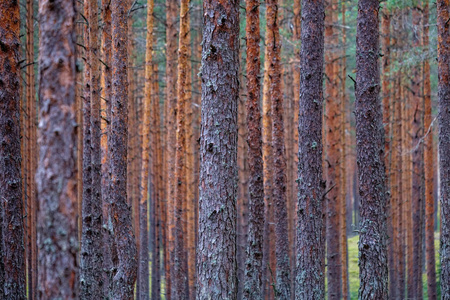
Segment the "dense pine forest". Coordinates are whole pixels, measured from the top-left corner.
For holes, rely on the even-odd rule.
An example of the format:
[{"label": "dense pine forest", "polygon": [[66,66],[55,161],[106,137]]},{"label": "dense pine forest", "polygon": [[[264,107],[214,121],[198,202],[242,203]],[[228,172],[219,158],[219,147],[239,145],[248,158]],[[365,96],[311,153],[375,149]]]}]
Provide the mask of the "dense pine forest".
[{"label": "dense pine forest", "polygon": [[450,0],[26,0],[0,0],[0,299],[203,299],[255,300],[328,299],[450,299]]}]

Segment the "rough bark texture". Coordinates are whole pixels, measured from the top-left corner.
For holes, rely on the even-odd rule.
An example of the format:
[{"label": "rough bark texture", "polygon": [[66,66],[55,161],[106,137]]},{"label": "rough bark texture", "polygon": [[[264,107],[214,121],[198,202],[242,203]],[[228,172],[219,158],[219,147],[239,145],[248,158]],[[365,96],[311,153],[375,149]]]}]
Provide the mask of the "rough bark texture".
[{"label": "rough bark texture", "polygon": [[27,121],[28,137],[29,139],[27,144],[28,162],[27,160],[28,167],[27,182],[28,180],[27,199],[27,233],[28,237],[27,250],[28,264],[27,262],[28,282],[28,299],[33,300],[37,298],[36,286],[37,280],[37,276],[36,259],[37,255],[36,246],[36,225],[35,218],[36,214],[35,181],[36,145],[36,102],[34,51],[34,1],[27,0],[27,14],[26,27],[27,31],[26,48],[26,59],[27,63],[26,76],[26,83],[27,81],[26,92],[27,111],[28,117]]},{"label": "rough bark texture", "polygon": [[6,299],[26,299],[26,276],[24,242],[24,224],[22,214],[23,210],[22,206],[21,151],[20,116],[20,42],[19,38],[20,30],[20,23],[19,2],[15,0],[8,0],[0,2],[0,137],[1,142],[0,149],[0,206],[1,236],[0,257],[3,267],[0,272],[5,272],[0,275],[5,280],[0,280],[0,295]]},{"label": "rough bark texture", "polygon": [[439,0],[437,3],[437,18],[438,40],[438,63],[439,85],[438,93],[439,97],[439,155],[440,177],[441,217],[442,221],[441,234],[440,256],[441,262],[441,291],[442,299],[450,299],[450,49],[449,14],[449,0]]},{"label": "rough bark texture", "polygon": [[[424,200],[424,167],[423,163],[424,155],[423,131],[424,105],[423,98],[421,64],[414,66],[411,76],[411,107],[412,113],[411,120],[411,145],[413,169],[412,170],[412,196],[411,200],[412,218],[413,244],[411,245],[413,249],[412,263],[413,269],[411,274],[413,275],[412,286],[408,291],[412,291],[412,295],[408,293],[408,298],[418,299],[422,299],[423,295],[422,281],[423,259],[423,250]],[[421,33],[421,5],[416,5],[412,10],[412,46],[415,48],[420,48],[422,44]]]},{"label": "rough bark texture", "polygon": [[203,5],[204,14],[203,19],[202,86],[202,123],[200,147],[201,168],[200,172],[199,231],[197,254],[197,299],[236,299],[237,294],[236,269],[236,201],[237,171],[236,167],[237,157],[237,110],[239,87],[238,77],[239,63],[239,4],[236,0],[221,2],[214,0],[206,0]]},{"label": "rough bark texture", "polygon": [[102,54],[102,59],[105,64],[102,74],[102,110],[103,114],[101,127],[102,131],[101,143],[102,153],[102,188],[103,226],[103,263],[104,277],[103,286],[105,295],[111,298],[113,277],[114,273],[114,264],[117,264],[117,254],[115,249],[111,211],[110,184],[111,177],[110,166],[110,158],[111,152],[109,152],[111,140],[111,108],[112,86],[111,82],[112,76],[112,43],[111,20],[111,1],[103,1],[103,6]]},{"label": "rough bark texture", "polygon": [[166,91],[166,99],[165,103],[166,109],[165,119],[166,135],[166,174],[167,178],[166,183],[167,215],[168,229],[167,244],[165,249],[167,261],[165,275],[166,273],[167,297],[171,300],[171,288],[173,273],[171,266],[173,266],[173,255],[175,238],[173,235],[175,223],[174,214],[174,208],[175,190],[176,184],[175,180],[176,132],[177,94],[177,60],[178,30],[177,26],[178,8],[178,4],[177,0],[166,0]]},{"label": "rough bark texture", "polygon": [[40,106],[38,144],[40,145],[39,154],[39,162],[36,176],[38,205],[38,241],[39,249],[38,256],[39,268],[38,285],[39,290],[38,299],[78,299],[78,264],[77,257],[79,248],[77,226],[77,131],[75,99],[75,0],[56,0],[54,1],[40,1],[39,12],[40,35],[39,40],[39,61],[40,77],[39,90]]},{"label": "rough bark texture", "polygon": [[[152,175],[151,180],[151,189],[149,190],[149,184],[150,156],[152,160],[156,158],[150,150],[151,128],[152,98],[156,96],[152,95],[153,47],[153,33],[154,23],[153,18],[154,0],[147,0],[146,41],[145,64],[145,89],[143,103],[143,107],[142,142],[142,146],[141,150],[142,154],[139,213],[140,228],[139,233],[140,233],[139,264],[139,296],[143,299],[148,299],[150,295],[149,271],[148,214],[149,198],[150,202],[152,220],[151,229],[153,233],[152,237],[153,241],[152,247],[156,247],[155,243],[157,231],[155,229],[157,215],[155,212],[157,198],[155,193],[155,189],[157,181]],[[152,257],[152,268],[155,261],[155,254]],[[154,175],[155,167],[152,166],[152,170],[151,174]]]},{"label": "rough bark texture", "polygon": [[424,123],[425,145],[424,152],[425,174],[425,238],[426,260],[427,286],[428,300],[437,300],[435,249],[434,240],[434,197],[433,193],[434,189],[434,160],[432,116],[431,90],[430,77],[430,66],[428,54],[429,48],[429,1],[424,1],[423,18],[423,42],[424,50],[427,55],[423,63],[423,86],[424,108]]},{"label": "rough bark texture", "polygon": [[269,90],[271,102],[272,118],[273,177],[273,197],[274,209],[275,231],[276,274],[276,297],[283,299],[290,299],[290,273],[289,250],[287,210],[286,191],[286,163],[284,141],[283,106],[283,97],[281,89],[281,63],[280,59],[281,47],[278,19],[278,4],[277,0],[268,0],[266,14],[267,22],[267,34],[266,39],[269,64]]},{"label": "rough bark texture", "polygon": [[338,96],[338,43],[337,32],[335,26],[337,19],[337,2],[328,0],[326,5],[325,28],[325,72],[326,76],[325,85],[325,130],[326,148],[325,167],[326,189],[328,192],[326,196],[326,223],[327,259],[328,299],[340,299],[342,291],[342,274],[340,240],[340,227],[341,196],[340,192],[342,188],[340,174],[341,152],[341,122],[340,99]]},{"label": "rough bark texture", "polygon": [[249,199],[248,234],[245,269],[243,299],[263,299],[261,275],[262,275],[263,242],[264,224],[264,191],[261,126],[261,115],[259,106],[260,98],[260,39],[259,2],[256,0],[246,1],[246,15],[247,21],[246,25],[247,47],[247,91],[248,95],[246,108],[247,116],[248,138],[247,136],[248,149],[249,183],[248,188]]},{"label": "rough bark texture", "polygon": [[265,212],[264,235],[263,266],[263,282],[265,287],[264,294],[267,299],[274,299],[274,290],[273,288],[275,280],[274,275],[276,271],[275,252],[275,237],[273,215],[273,211],[274,207],[273,202],[273,163],[272,159],[273,155],[272,144],[272,115],[270,99],[269,84],[269,77],[268,73],[269,61],[267,58],[267,46],[265,52],[264,72],[262,110],[263,114],[262,119],[262,137],[263,169],[264,191]]},{"label": "rough bark texture", "polygon": [[155,219],[155,242],[152,254],[152,281],[151,294],[152,300],[157,300],[161,298],[161,284],[160,261],[160,247],[159,228],[161,228],[161,235],[162,245],[164,245],[164,240],[166,236],[166,225],[163,221],[163,217],[166,213],[164,200],[162,201],[164,194],[163,170],[163,166],[161,140],[161,134],[160,129],[161,125],[159,101],[158,70],[158,64],[153,61],[152,82],[152,97],[151,101],[152,107],[152,127],[153,131],[151,132],[152,154],[152,168],[154,192],[153,200],[155,203],[152,215]]},{"label": "rough bark texture", "polygon": [[190,42],[189,39],[189,0],[182,0],[180,10],[179,44],[178,57],[177,102],[177,111],[176,118],[177,122],[176,139],[175,172],[175,208],[174,212],[175,224],[173,235],[175,239],[175,246],[173,258],[174,263],[173,266],[172,291],[171,295],[173,299],[189,299],[188,286],[187,254],[185,250],[185,232],[186,227],[184,223],[186,219],[186,172],[186,127],[186,105],[190,105],[190,99],[187,99],[189,90],[187,78],[189,72],[190,72],[188,63]]},{"label": "rough bark texture", "polygon": [[388,201],[388,224],[387,224],[389,239],[387,243],[388,247],[389,295],[391,299],[397,299],[396,290],[397,286],[395,281],[397,280],[395,263],[396,245],[396,241],[395,237],[397,228],[396,223],[397,218],[396,211],[396,199],[394,194],[394,183],[389,181],[392,168],[391,145],[391,112],[390,67],[390,26],[391,18],[390,13],[386,6],[382,9],[381,18],[382,57],[382,97],[383,119],[385,142],[384,148],[385,150],[385,154],[384,159],[386,167],[386,178],[391,197]]},{"label": "rough bark texture", "polygon": [[297,253],[295,299],[325,299],[325,291],[324,277],[325,269],[325,242],[323,233],[324,223],[324,184],[322,174],[322,121],[324,45],[324,0],[304,0],[302,10],[302,19],[300,65],[301,72],[300,87],[299,120],[298,133],[299,137],[298,168],[298,197],[297,214],[298,218],[297,235]]},{"label": "rough bark texture", "polygon": [[113,39],[112,52],[112,103],[111,126],[111,199],[112,220],[118,257],[118,262],[117,271],[113,279],[113,299],[133,299],[133,288],[137,274],[137,251],[135,238],[133,232],[130,206],[127,203],[127,128],[127,104],[128,100],[127,93],[128,88],[127,75],[127,47],[128,40],[127,29],[128,1],[124,0],[111,0],[112,18],[112,35]]},{"label": "rough bark texture", "polygon": [[[98,34],[98,11],[97,0],[85,1],[85,14],[89,21],[89,26],[87,34],[89,38],[85,40],[85,45],[89,43],[88,52],[86,55],[87,63],[85,77],[86,82],[85,89],[85,109],[84,120],[85,128],[90,128],[90,134],[85,135],[83,156],[83,167],[87,173],[86,179],[83,175],[83,197],[82,210],[82,233],[80,263],[80,297],[83,299],[101,299],[103,296],[103,274],[98,271],[103,269],[102,228],[102,210],[101,187],[101,155],[100,142],[101,138],[100,121],[100,78],[99,57]],[[90,80],[86,80],[88,76]]]},{"label": "rough bark texture", "polygon": [[386,240],[387,236],[386,219],[386,192],[384,154],[384,135],[381,105],[379,98],[380,84],[380,78],[378,61],[379,55],[379,21],[378,14],[379,0],[359,0],[358,4],[356,64],[357,70],[355,89],[356,102],[355,106],[358,172],[360,181],[359,186],[359,192],[361,196],[359,255],[360,278],[359,299],[387,299],[388,291],[388,278]]}]

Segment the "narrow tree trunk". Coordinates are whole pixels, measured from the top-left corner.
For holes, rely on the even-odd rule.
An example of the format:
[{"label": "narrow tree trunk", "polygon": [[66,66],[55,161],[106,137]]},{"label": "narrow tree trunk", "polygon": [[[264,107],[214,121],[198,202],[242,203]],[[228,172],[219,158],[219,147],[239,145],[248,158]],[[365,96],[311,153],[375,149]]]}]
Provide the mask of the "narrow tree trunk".
[{"label": "narrow tree trunk", "polygon": [[260,98],[260,50],[259,46],[260,40],[259,2],[256,0],[246,1],[246,17],[247,21],[246,25],[247,47],[247,91],[248,95],[246,108],[247,112],[247,116],[248,138],[247,136],[248,148],[249,182],[248,189],[249,198],[248,235],[245,270],[243,299],[263,299],[261,275],[262,271],[263,240],[264,224],[264,189],[262,152],[261,115],[259,106]]},{"label": "narrow tree trunk", "polygon": [[263,283],[265,287],[265,293],[266,299],[275,299],[274,290],[275,282],[274,275],[276,271],[275,252],[275,236],[273,216],[274,205],[273,204],[273,163],[272,159],[273,155],[272,142],[272,113],[270,100],[269,79],[268,71],[270,62],[267,55],[267,45],[265,52],[264,73],[262,108],[263,115],[262,118],[262,136],[263,170],[265,209],[264,239],[263,262]]},{"label": "narrow tree trunk", "polygon": [[28,185],[29,196],[27,202],[28,207],[27,212],[28,242],[27,246],[28,256],[28,264],[27,268],[28,274],[28,299],[33,300],[37,298],[36,285],[37,280],[36,257],[36,225],[35,221],[36,205],[35,190],[36,190],[34,174],[35,174],[36,148],[36,130],[35,126],[36,118],[35,76],[34,51],[34,1],[27,0],[27,16],[26,25],[27,31],[26,50],[27,58],[26,60],[28,65],[26,71],[27,92],[28,124],[29,136],[28,147],[28,176],[29,186]]},{"label": "narrow tree trunk", "polygon": [[1,224],[1,253],[0,257],[3,263],[3,283],[0,287],[2,291],[1,296],[7,299],[26,299],[26,271],[25,264],[23,208],[22,198],[21,159],[20,108],[20,42],[19,38],[20,30],[20,21],[19,2],[14,0],[7,0],[0,3],[0,34],[1,38],[0,49],[0,133],[1,140],[0,151],[0,186]]},{"label": "narrow tree trunk", "polygon": [[388,261],[389,283],[389,297],[393,299],[397,299],[396,290],[397,286],[396,282],[397,278],[395,263],[396,259],[396,241],[395,237],[397,228],[396,223],[397,218],[396,211],[396,199],[393,193],[394,189],[393,184],[389,181],[392,168],[391,161],[391,126],[390,122],[391,118],[391,94],[389,72],[390,74],[390,28],[391,18],[390,13],[387,7],[382,8],[381,18],[382,56],[382,97],[383,119],[385,143],[384,148],[385,154],[384,159],[385,165],[387,189],[391,189],[390,197],[388,200],[388,209],[387,213],[389,217],[387,221],[388,234],[389,238],[387,242],[388,248]]},{"label": "narrow tree trunk", "polygon": [[173,271],[169,266],[173,266],[173,255],[175,238],[173,235],[175,225],[174,212],[175,189],[176,185],[175,178],[176,134],[177,90],[177,56],[178,34],[177,22],[178,12],[176,0],[166,0],[166,91],[166,113],[165,117],[166,137],[166,173],[167,178],[166,182],[167,186],[166,194],[166,198],[168,202],[167,211],[168,233],[167,250],[167,257],[169,264],[166,265],[166,289],[168,299],[172,299],[171,294],[172,277],[174,276]]},{"label": "narrow tree trunk", "polygon": [[190,46],[189,35],[190,26],[189,19],[189,0],[182,0],[180,10],[180,21],[179,40],[178,63],[177,96],[177,119],[175,169],[175,209],[174,214],[175,222],[174,235],[175,241],[173,273],[174,275],[171,295],[175,299],[188,299],[189,295],[188,292],[187,255],[185,247],[185,227],[186,213],[185,209],[186,201],[186,130],[186,105],[190,105],[190,99],[187,99],[189,86],[188,88],[187,76],[190,71],[188,67],[189,51],[188,47]]},{"label": "narrow tree trunk", "polygon": [[[424,180],[424,168],[423,164],[424,154],[424,144],[422,143],[423,135],[423,120],[424,116],[423,107],[423,97],[421,88],[422,82],[421,69],[421,65],[416,65],[413,70],[411,86],[412,94],[410,98],[412,111],[411,122],[411,145],[413,169],[412,170],[412,191],[411,206],[412,210],[413,252],[412,262],[413,266],[412,295],[408,294],[408,298],[418,299],[422,299],[423,295],[422,287],[423,253],[423,222],[424,218],[423,214]],[[420,31],[421,27],[421,5],[416,5],[412,10],[413,33],[412,40],[413,38],[412,46],[417,49],[422,46],[422,40]]]},{"label": "narrow tree trunk", "polygon": [[423,46],[427,56],[426,57],[423,64],[423,79],[424,113],[424,123],[425,145],[424,151],[425,173],[425,234],[426,256],[427,287],[428,297],[429,300],[437,300],[436,276],[434,234],[434,197],[433,193],[434,187],[434,175],[433,138],[432,115],[431,93],[430,74],[430,66],[428,54],[429,48],[429,1],[425,1],[423,13]]},{"label": "narrow tree trunk", "polygon": [[128,5],[126,0],[111,0],[112,18],[112,35],[113,39],[112,52],[112,103],[111,126],[111,194],[114,235],[119,260],[116,273],[113,280],[113,295],[114,299],[133,299],[133,288],[137,274],[137,252],[135,239],[132,226],[131,212],[127,202],[127,176],[127,109],[127,87],[128,83],[127,78],[127,50],[126,46],[128,42],[127,27],[127,23]]},{"label": "narrow tree trunk", "polygon": [[283,110],[283,96],[281,90],[281,64],[280,60],[281,46],[278,19],[278,4],[277,0],[270,0],[267,4],[266,16],[267,20],[267,33],[266,40],[268,52],[269,68],[269,85],[271,102],[272,118],[272,136],[273,158],[273,193],[275,229],[276,273],[276,296],[282,299],[290,299],[290,275],[289,252],[288,228],[286,194],[286,165],[284,141]]},{"label": "narrow tree trunk", "polygon": [[325,299],[325,290],[324,276],[325,270],[325,239],[323,234],[324,222],[324,204],[323,200],[325,184],[322,177],[322,120],[323,86],[324,42],[324,0],[315,1],[304,0],[302,10],[302,19],[300,65],[301,72],[300,87],[300,104],[298,132],[299,139],[298,166],[298,197],[297,214],[298,218],[297,237],[297,257],[295,299]]},{"label": "narrow tree trunk", "polygon": [[102,121],[102,135],[101,139],[102,157],[102,200],[104,229],[103,234],[103,263],[104,277],[103,287],[105,296],[111,297],[113,276],[114,274],[114,267],[117,263],[117,255],[115,248],[112,224],[112,217],[110,193],[111,171],[110,172],[111,140],[111,113],[112,87],[111,83],[112,77],[112,60],[111,53],[112,43],[111,20],[111,1],[103,1],[103,9],[102,52],[102,59],[105,64],[102,74],[102,110],[103,114]]},{"label": "narrow tree trunk", "polygon": [[325,99],[326,103],[325,108],[326,150],[325,167],[326,189],[328,192],[326,196],[326,223],[327,259],[328,299],[340,299],[342,295],[342,274],[340,241],[340,227],[341,196],[340,192],[342,188],[340,184],[341,142],[341,130],[340,125],[341,107],[338,95],[338,54],[337,50],[338,44],[337,33],[334,26],[337,18],[337,2],[333,2],[329,0],[326,5],[325,26],[325,41],[326,45],[325,60],[325,72],[326,76],[325,87]]},{"label": "narrow tree trunk", "polygon": [[[90,36],[85,41],[85,45],[89,44],[88,51],[86,54],[86,70],[85,111],[84,120],[86,128],[90,128],[90,134],[85,134],[83,160],[84,163],[83,168],[87,172],[87,176],[83,178],[83,185],[86,198],[83,196],[82,211],[82,233],[80,263],[80,285],[81,291],[80,296],[83,300],[92,298],[99,299],[103,298],[103,275],[97,271],[103,269],[102,234],[102,210],[101,187],[101,156],[100,141],[101,137],[100,122],[100,79],[98,35],[98,9],[96,0],[91,1],[85,1],[85,14],[89,21],[89,26],[86,36]],[[90,80],[86,80],[88,76]]]},{"label": "narrow tree trunk", "polygon": [[[150,295],[149,276],[149,257],[148,234],[148,216],[149,184],[150,155],[152,158],[152,163],[155,158],[150,151],[150,147],[151,111],[152,113],[151,103],[153,95],[152,96],[153,46],[153,26],[154,28],[153,16],[154,0],[147,0],[146,41],[145,64],[145,89],[143,103],[142,145],[142,160],[141,171],[140,194],[139,212],[140,228],[139,271],[140,289],[139,294],[142,299],[148,299]],[[150,192],[151,206],[150,212],[152,216],[152,229],[154,233],[152,238],[155,243],[157,232],[155,229],[157,214],[155,214],[156,202],[158,201],[155,191],[156,184],[152,184]],[[153,175],[150,182],[157,182]],[[152,264],[155,264],[155,257],[152,255]],[[152,247],[157,247],[153,242]],[[154,166],[151,170],[155,171]]]},{"label": "narrow tree trunk", "polygon": [[340,160],[341,182],[341,198],[340,209],[341,221],[340,238],[342,285],[342,298],[346,300],[350,298],[349,287],[348,262],[347,226],[347,199],[348,191],[347,186],[349,182],[347,179],[347,174],[349,169],[346,163],[347,159],[347,143],[348,139],[346,139],[348,120],[348,116],[347,114],[348,108],[346,92],[346,70],[347,72],[346,63],[346,45],[347,41],[346,36],[346,20],[345,16],[346,12],[346,5],[344,0],[341,4],[341,8],[343,32],[342,38],[341,77],[341,105],[340,109],[341,113],[341,126],[340,130],[341,138],[341,156]]},{"label": "narrow tree trunk", "polygon": [[58,0],[50,2],[41,1],[39,7],[40,34],[39,39],[39,49],[40,81],[39,85],[40,103],[39,129],[38,142],[40,146],[39,153],[39,162],[36,175],[38,206],[38,224],[39,250],[38,254],[39,270],[38,286],[39,290],[39,299],[78,299],[78,258],[77,203],[77,131],[75,99],[75,2],[71,0]]},{"label": "narrow tree trunk", "polygon": [[388,278],[386,240],[387,233],[386,222],[386,207],[387,203],[384,156],[384,140],[381,104],[379,100],[380,78],[378,63],[379,39],[379,19],[378,14],[379,0],[358,0],[358,7],[356,64],[357,72],[355,87],[356,102],[355,106],[358,174],[360,179],[359,190],[361,197],[359,254],[360,280],[359,299],[387,299],[388,293]]},{"label": "narrow tree trunk", "polygon": [[235,1],[218,2],[214,0],[208,0],[204,2],[202,68],[202,129],[200,145],[201,149],[200,157],[201,161],[199,212],[199,238],[197,252],[197,265],[198,269],[197,286],[197,299],[236,299],[237,294],[236,269],[236,207],[235,209],[237,178],[236,160],[237,156],[237,110],[239,87],[238,77],[239,65],[239,3]]},{"label": "narrow tree trunk", "polygon": [[439,96],[439,156],[440,176],[441,218],[442,218],[440,255],[441,259],[441,294],[443,299],[447,299],[450,294],[450,204],[450,77],[450,52],[449,48],[450,44],[449,21],[449,0],[439,0],[437,3],[437,18],[438,40],[438,52]]},{"label": "narrow tree trunk", "polygon": [[154,206],[155,211],[152,213],[156,219],[155,234],[156,237],[154,247],[152,254],[152,283],[151,294],[152,300],[157,300],[161,298],[161,287],[160,264],[160,247],[159,230],[161,230],[161,238],[163,247],[166,234],[166,225],[162,217],[166,215],[165,202],[162,200],[164,195],[163,169],[163,165],[161,141],[161,125],[159,101],[158,70],[158,64],[154,62],[152,64],[152,96],[151,101],[152,109],[152,132],[151,141],[153,146],[152,149],[152,170],[154,185],[154,202],[156,202],[156,207]]}]

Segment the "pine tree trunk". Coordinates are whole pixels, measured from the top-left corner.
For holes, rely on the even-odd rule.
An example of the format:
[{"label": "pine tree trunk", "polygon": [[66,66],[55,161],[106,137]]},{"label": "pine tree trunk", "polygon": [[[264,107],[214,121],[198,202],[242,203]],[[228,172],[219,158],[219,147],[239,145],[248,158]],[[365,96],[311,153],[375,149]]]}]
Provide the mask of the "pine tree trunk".
[{"label": "pine tree trunk", "polygon": [[37,285],[39,289],[38,299],[78,299],[78,256],[77,205],[77,133],[75,91],[75,2],[67,0],[57,0],[52,2],[41,1],[39,7],[40,32],[39,37],[39,53],[40,77],[39,90],[40,106],[38,143],[40,147],[39,152],[39,162],[36,175],[38,208],[38,233],[39,241],[38,264],[39,276]]},{"label": "pine tree trunk", "polygon": [[300,64],[301,75],[300,82],[300,105],[298,132],[299,139],[298,166],[298,197],[297,214],[298,218],[297,237],[297,262],[295,295],[296,299],[325,299],[325,289],[324,277],[325,269],[325,238],[323,234],[324,222],[324,190],[325,184],[322,177],[322,122],[324,45],[324,0],[317,1],[305,0],[302,4],[302,18]]},{"label": "pine tree trunk", "polygon": [[128,137],[127,130],[127,101],[128,103],[127,88],[128,84],[127,77],[128,58],[127,57],[127,45],[128,41],[127,26],[128,5],[126,0],[111,0],[112,20],[112,98],[111,131],[111,194],[114,235],[117,249],[118,261],[117,271],[113,279],[113,299],[133,299],[133,289],[137,274],[137,251],[135,238],[133,231],[131,213],[127,200],[127,141]]},{"label": "pine tree trunk", "polygon": [[102,209],[101,186],[101,156],[100,141],[101,137],[100,118],[100,79],[98,33],[98,9],[96,0],[85,1],[85,15],[89,21],[89,27],[86,33],[89,38],[84,42],[89,45],[86,55],[87,65],[85,75],[90,78],[86,82],[85,99],[86,97],[84,121],[87,128],[90,128],[90,134],[85,135],[83,159],[84,164],[83,168],[88,172],[87,176],[83,178],[83,185],[86,198],[83,197],[82,210],[82,233],[80,263],[80,298],[85,299],[99,299],[103,298],[103,275],[97,271],[103,269],[102,234]]},{"label": "pine tree trunk", "polygon": [[272,142],[272,113],[270,99],[268,67],[270,63],[267,54],[268,50],[266,45],[265,55],[262,108],[262,137],[263,169],[265,213],[264,236],[263,265],[263,283],[265,287],[264,291],[266,299],[273,299],[275,298],[273,286],[275,282],[274,275],[276,271],[275,252],[275,238],[273,214],[274,207],[273,202],[273,163],[272,159],[273,155]]},{"label": "pine tree trunk", "polygon": [[157,300],[161,298],[161,284],[160,261],[160,247],[159,230],[161,230],[161,238],[163,247],[166,234],[166,225],[163,221],[162,217],[166,214],[165,203],[162,199],[164,194],[164,184],[162,176],[163,170],[163,166],[161,140],[161,125],[159,101],[158,72],[158,64],[154,62],[152,64],[152,96],[151,101],[152,109],[152,129],[153,129],[151,138],[152,148],[152,169],[154,188],[154,197],[153,201],[157,203],[152,214],[156,218],[155,231],[155,242],[152,254],[152,283],[151,294],[152,300]]},{"label": "pine tree trunk", "polygon": [[384,157],[384,133],[383,129],[381,104],[379,100],[380,84],[380,77],[378,64],[379,38],[379,19],[378,14],[379,0],[359,0],[358,5],[356,62],[357,72],[355,87],[356,102],[355,106],[358,172],[360,180],[359,185],[359,192],[361,196],[359,254],[360,280],[359,299],[387,299],[388,293],[388,277],[386,239],[387,234],[386,221],[386,206],[387,202]]},{"label": "pine tree trunk", "polygon": [[1,139],[0,154],[0,192],[1,235],[0,257],[3,268],[0,283],[0,295],[6,299],[26,299],[26,270],[25,266],[23,210],[22,196],[21,159],[20,106],[20,42],[19,38],[20,30],[20,21],[19,2],[14,0],[7,0],[0,3],[0,56],[0,135]]},{"label": "pine tree trunk", "polygon": [[[412,259],[413,267],[413,274],[412,287],[413,294],[408,294],[408,298],[418,299],[422,299],[423,295],[422,286],[423,254],[423,229],[424,213],[423,209],[424,199],[424,167],[423,163],[424,155],[424,144],[422,143],[423,133],[423,123],[424,113],[423,109],[422,80],[421,65],[416,65],[413,71],[411,86],[412,95],[410,96],[412,113],[411,119],[411,145],[413,169],[412,172],[412,188],[411,209],[412,207],[413,255]],[[412,10],[413,41],[411,45],[415,48],[420,48],[422,44],[422,40],[420,32],[421,26],[421,5],[416,5]]]},{"label": "pine tree trunk", "polygon": [[342,274],[340,241],[340,213],[341,209],[340,192],[342,188],[340,184],[341,135],[340,120],[341,113],[340,109],[341,107],[338,95],[338,57],[337,48],[338,46],[337,33],[334,26],[337,18],[337,2],[328,1],[326,5],[325,28],[325,41],[326,45],[325,60],[325,74],[327,75],[325,83],[325,104],[326,152],[325,173],[327,194],[325,199],[326,201],[326,216],[327,266],[328,288],[328,299],[340,299],[342,295]]},{"label": "pine tree trunk", "polygon": [[237,183],[237,111],[239,87],[238,77],[239,65],[239,3],[235,1],[219,3],[215,0],[204,1],[202,68],[202,129],[200,145],[201,149],[200,154],[201,163],[200,180],[199,223],[199,238],[197,252],[197,265],[198,269],[197,286],[197,299],[236,299],[237,294],[236,267],[236,211],[235,204],[237,193],[236,189]]},{"label": "pine tree trunk", "polygon": [[104,227],[103,234],[103,261],[104,277],[103,287],[105,296],[111,297],[112,286],[114,267],[117,263],[117,255],[115,248],[112,224],[112,217],[110,193],[111,171],[110,172],[111,140],[111,123],[112,75],[112,59],[111,54],[112,43],[111,20],[111,1],[104,1],[103,6],[102,52],[102,59],[105,64],[102,74],[102,97],[103,99],[101,108],[103,113],[101,127],[102,135],[101,139],[102,157],[102,196],[103,218]]},{"label": "pine tree trunk", "polygon": [[[156,240],[157,231],[155,229],[157,215],[155,212],[157,197],[155,197],[155,188],[156,184],[152,184],[149,192],[149,186],[150,182],[155,182],[154,173],[153,171],[151,179],[149,183],[150,157],[154,160],[155,156],[151,154],[150,145],[151,135],[150,137],[152,105],[152,96],[153,46],[153,26],[154,28],[153,16],[154,0],[147,0],[146,41],[145,64],[145,90],[143,102],[142,145],[142,156],[139,211],[140,228],[139,268],[139,278],[140,282],[139,287],[140,289],[139,294],[141,298],[148,299],[150,295],[149,274],[148,218],[149,194],[150,191],[150,211],[152,218],[152,224],[151,228],[154,232],[152,239]],[[152,268],[156,258],[152,255]],[[152,247],[157,247],[153,242]],[[153,166],[152,171],[156,170]]]},{"label": "pine tree trunk", "polygon": [[189,88],[187,78],[190,71],[188,62],[189,56],[189,45],[190,47],[189,34],[190,27],[189,18],[189,0],[182,0],[180,10],[180,22],[179,39],[178,62],[177,95],[177,119],[176,144],[175,167],[175,178],[176,182],[175,191],[175,222],[174,235],[175,241],[173,275],[172,295],[173,299],[189,299],[188,286],[187,253],[185,247],[185,228],[186,213],[185,209],[186,201],[186,130],[186,105],[190,105],[190,99],[187,98]]},{"label": "pine tree trunk", "polygon": [[[437,300],[435,255],[434,234],[434,197],[433,193],[434,187],[434,172],[433,141],[432,112],[430,74],[430,65],[428,55],[423,62],[423,79],[424,113],[424,123],[425,145],[424,152],[425,174],[425,236],[426,258],[427,285],[428,297],[429,300]],[[424,51],[429,52],[429,2],[425,0],[423,12],[423,43]]]},{"label": "pine tree trunk", "polygon": [[283,105],[283,96],[281,90],[281,64],[280,60],[281,46],[278,20],[278,4],[277,0],[270,0],[267,4],[266,16],[267,20],[267,32],[266,41],[268,52],[267,57],[269,61],[269,91],[271,100],[272,120],[273,173],[273,197],[274,209],[275,231],[276,275],[276,297],[283,299],[290,299],[290,275],[289,252],[288,228],[286,194],[286,163],[284,142]]},{"label": "pine tree trunk", "polygon": [[263,240],[264,224],[264,189],[262,152],[261,115],[259,107],[260,97],[260,50],[259,46],[260,40],[259,2],[256,0],[246,1],[246,15],[247,21],[246,25],[247,47],[247,91],[248,95],[246,109],[247,113],[248,143],[248,155],[249,177],[248,191],[249,199],[248,234],[245,269],[243,299],[263,299],[261,275],[262,271]]},{"label": "pine tree trunk", "polygon": [[449,21],[449,0],[439,0],[437,3],[437,18],[438,40],[438,62],[439,88],[438,92],[439,98],[439,156],[440,176],[441,218],[442,218],[440,255],[441,259],[441,291],[442,299],[448,299],[450,294],[450,253],[450,179],[450,77],[450,52],[449,48],[450,44]]}]

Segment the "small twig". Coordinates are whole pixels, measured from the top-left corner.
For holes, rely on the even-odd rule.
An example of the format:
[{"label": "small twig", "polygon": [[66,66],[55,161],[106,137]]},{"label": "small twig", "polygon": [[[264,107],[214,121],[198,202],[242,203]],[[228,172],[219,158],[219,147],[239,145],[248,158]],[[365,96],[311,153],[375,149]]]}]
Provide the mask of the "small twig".
[{"label": "small twig", "polygon": [[352,76],[348,74],[347,76],[353,81],[355,86],[356,86],[356,81]]}]

